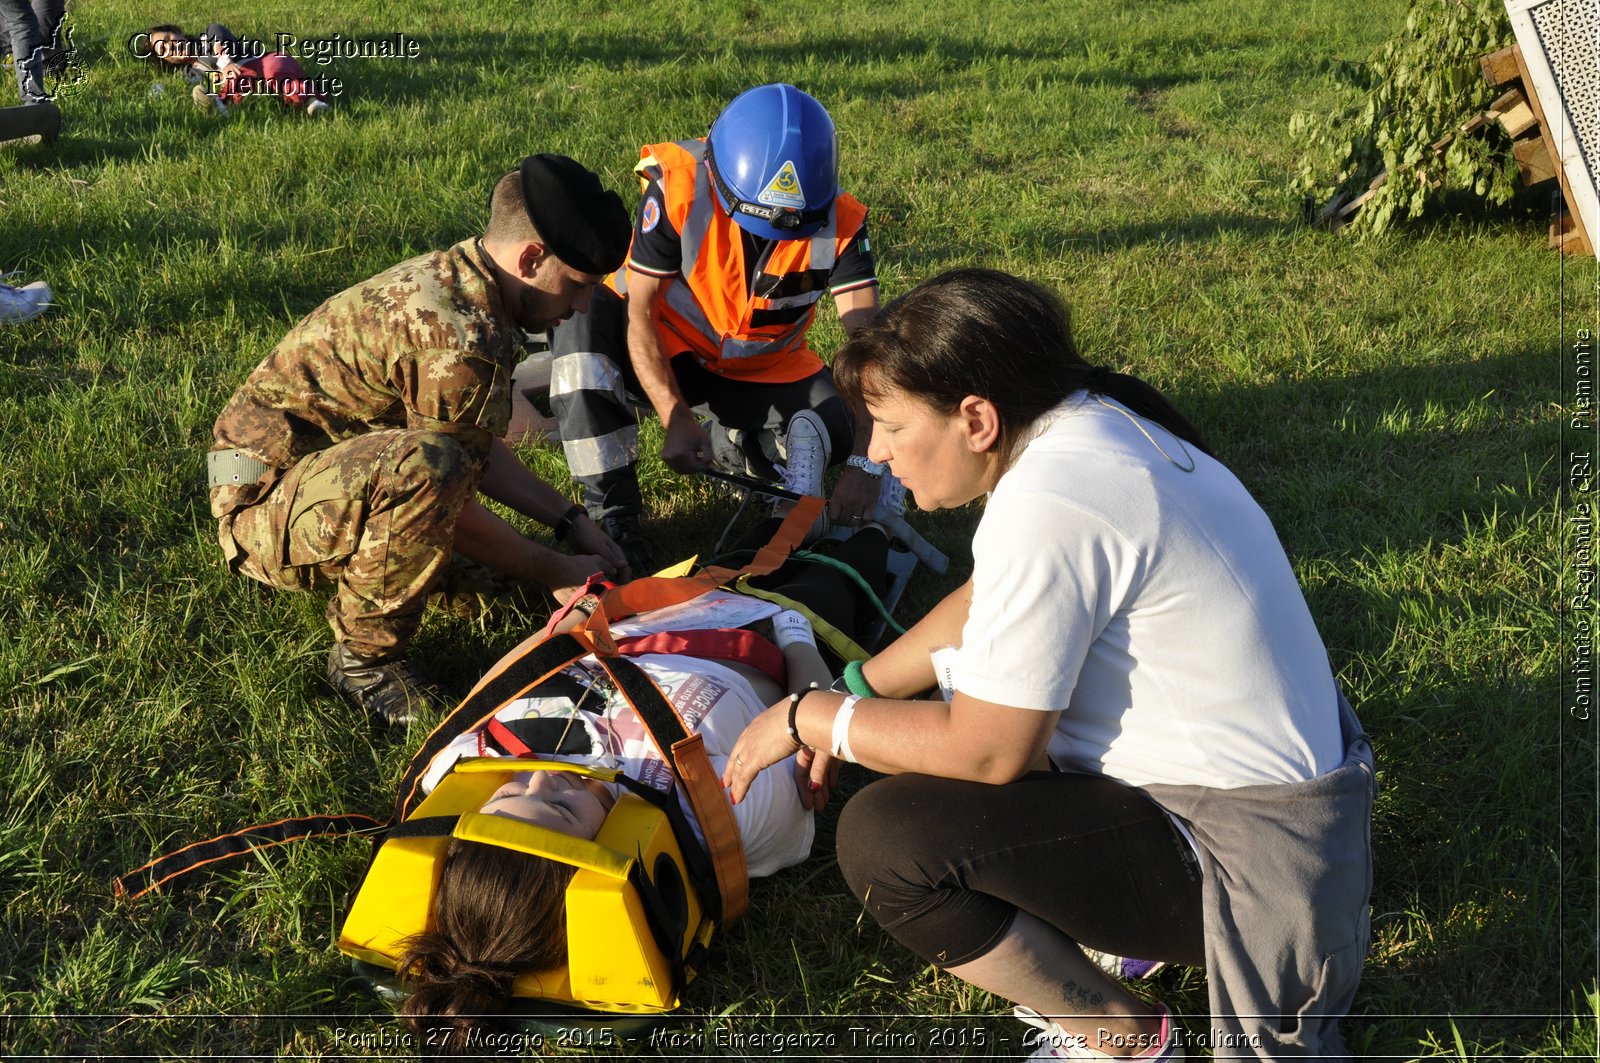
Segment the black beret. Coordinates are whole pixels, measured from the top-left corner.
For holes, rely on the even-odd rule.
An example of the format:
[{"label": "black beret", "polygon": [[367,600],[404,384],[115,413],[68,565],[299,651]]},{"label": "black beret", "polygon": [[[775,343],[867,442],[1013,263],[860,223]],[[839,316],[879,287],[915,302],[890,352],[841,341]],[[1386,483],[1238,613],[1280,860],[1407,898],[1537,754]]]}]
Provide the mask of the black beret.
[{"label": "black beret", "polygon": [[633,228],[627,211],[619,195],[602,187],[597,175],[569,157],[556,154],[539,154],[526,157],[520,167],[521,188],[528,215],[549,249],[569,267],[588,274],[610,274],[625,262]]}]

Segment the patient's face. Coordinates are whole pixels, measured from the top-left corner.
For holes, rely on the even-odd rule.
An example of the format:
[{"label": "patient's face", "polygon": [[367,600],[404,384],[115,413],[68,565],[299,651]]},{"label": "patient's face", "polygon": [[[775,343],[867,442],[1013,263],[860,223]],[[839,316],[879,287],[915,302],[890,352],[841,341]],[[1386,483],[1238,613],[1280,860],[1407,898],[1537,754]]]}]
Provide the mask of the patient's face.
[{"label": "patient's face", "polygon": [[534,771],[519,773],[494,793],[480,810],[486,814],[504,816],[591,840],[597,835],[615,799],[603,783],[574,773],[561,771]]}]

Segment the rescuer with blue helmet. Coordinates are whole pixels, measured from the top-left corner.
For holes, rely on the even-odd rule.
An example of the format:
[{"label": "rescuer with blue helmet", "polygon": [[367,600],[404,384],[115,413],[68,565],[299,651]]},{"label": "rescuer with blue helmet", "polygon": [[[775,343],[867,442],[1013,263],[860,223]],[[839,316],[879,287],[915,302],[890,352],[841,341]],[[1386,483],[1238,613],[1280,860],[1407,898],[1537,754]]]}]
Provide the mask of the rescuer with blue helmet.
[{"label": "rescuer with blue helmet", "polygon": [[732,101],[714,121],[708,137],[644,146],[637,168],[643,193],[627,263],[589,308],[560,325],[552,336],[551,400],[571,473],[583,488],[588,513],[628,552],[635,574],[650,571],[651,549],[639,526],[642,502],[637,475],[638,425],[627,404],[648,402],[666,428],[662,459],[680,473],[711,468],[781,482],[802,494],[821,494],[823,469],[848,460],[828,510],[831,520],[848,525],[867,520],[880,500],[896,506],[902,496],[888,471],[865,458],[870,426],[839,397],[830,371],[807,341],[820,297],[831,292],[847,335],[869,323],[878,308],[878,281],[866,228],[866,208],[838,187],[838,140],[829,114],[817,100],[790,84],[751,88]]}]

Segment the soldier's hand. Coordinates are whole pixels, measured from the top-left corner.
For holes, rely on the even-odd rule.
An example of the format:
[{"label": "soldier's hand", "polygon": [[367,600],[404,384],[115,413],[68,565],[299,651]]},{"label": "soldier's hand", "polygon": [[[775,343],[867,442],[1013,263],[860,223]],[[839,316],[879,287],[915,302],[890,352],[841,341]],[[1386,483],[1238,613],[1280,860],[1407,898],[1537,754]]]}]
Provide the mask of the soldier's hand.
[{"label": "soldier's hand", "polygon": [[840,476],[828,505],[828,515],[832,523],[854,530],[867,520],[879,498],[882,480],[856,467],[847,467]]},{"label": "soldier's hand", "polygon": [[711,464],[711,439],[705,429],[701,426],[687,407],[680,407],[667,424],[661,458],[670,468],[683,473],[699,472]]},{"label": "soldier's hand", "polygon": [[603,564],[589,572],[603,570],[608,578],[619,583],[628,581],[632,576],[624,551],[602,529],[586,516],[576,519],[568,532],[567,540],[576,554],[587,554],[596,556]]},{"label": "soldier's hand", "polygon": [[614,579],[614,573],[607,571],[605,560],[596,554],[578,555],[557,555],[559,559],[553,563],[553,578],[550,584],[550,592],[559,601],[565,603],[586,586],[590,576],[598,572]]}]

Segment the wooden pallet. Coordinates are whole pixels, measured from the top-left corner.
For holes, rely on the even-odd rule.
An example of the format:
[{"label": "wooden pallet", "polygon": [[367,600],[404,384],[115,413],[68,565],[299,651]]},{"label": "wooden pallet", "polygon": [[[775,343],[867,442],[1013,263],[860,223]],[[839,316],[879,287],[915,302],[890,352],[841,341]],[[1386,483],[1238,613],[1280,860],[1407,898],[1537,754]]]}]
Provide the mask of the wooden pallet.
[{"label": "wooden pallet", "polygon": [[1592,255],[1594,243],[1584,226],[1552,137],[1548,135],[1545,113],[1519,46],[1513,45],[1481,58],[1480,63],[1485,79],[1491,87],[1507,89],[1486,112],[1500,124],[1512,141],[1513,152],[1524,183],[1532,186],[1554,178],[1559,181],[1564,208],[1555,212],[1550,225],[1549,246],[1566,254]]},{"label": "wooden pallet", "polygon": [[[1499,124],[1511,139],[1513,154],[1524,184],[1535,185],[1554,178],[1560,182],[1563,206],[1552,214],[1548,246],[1565,254],[1593,255],[1594,243],[1584,226],[1553,139],[1545,134],[1545,114],[1537,93],[1526,88],[1533,84],[1519,46],[1513,45],[1481,58],[1479,63],[1489,86],[1506,89],[1488,108],[1431,145],[1434,157],[1440,157],[1456,137],[1476,133],[1492,122]],[[1324,206],[1313,222],[1338,232],[1392,176],[1386,169],[1380,172],[1360,195],[1341,194]],[[1418,169],[1417,180],[1431,180],[1426,170]]]}]

